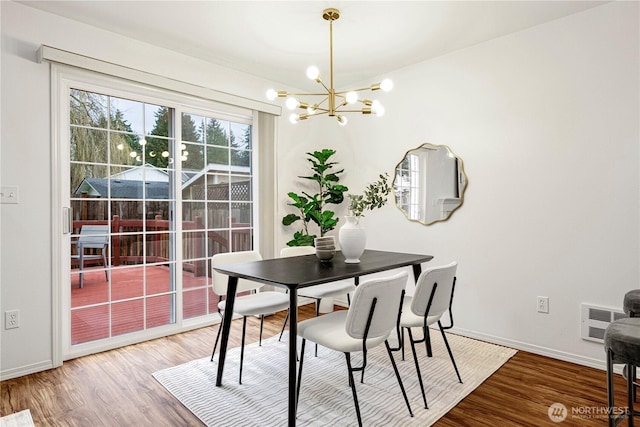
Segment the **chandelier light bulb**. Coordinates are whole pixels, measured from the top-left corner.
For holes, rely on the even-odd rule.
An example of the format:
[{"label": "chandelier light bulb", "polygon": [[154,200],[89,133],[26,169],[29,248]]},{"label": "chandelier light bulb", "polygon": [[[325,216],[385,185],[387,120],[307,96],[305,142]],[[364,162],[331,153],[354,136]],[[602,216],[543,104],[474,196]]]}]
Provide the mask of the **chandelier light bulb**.
[{"label": "chandelier light bulb", "polygon": [[312,115],[316,113],[316,111],[317,105],[313,105],[315,106],[311,106],[307,107],[307,111],[308,115]]},{"label": "chandelier light bulb", "polygon": [[289,97],[286,101],[286,106],[289,110],[293,110],[297,108],[299,104],[297,100],[293,97]]},{"label": "chandelier light bulb", "polygon": [[150,157],[154,157],[156,156],[156,152],[154,151],[150,151],[149,154]]},{"label": "chandelier light bulb", "polygon": [[317,80],[319,76],[319,69],[315,66],[311,66],[307,68],[306,74],[309,79],[313,80]]},{"label": "chandelier light bulb", "polygon": [[130,157],[135,158],[137,156],[137,152],[133,151],[131,152],[130,153]]},{"label": "chandelier light bulb", "polygon": [[169,153],[168,151],[164,151],[161,153],[162,157],[166,158],[169,157]]},{"label": "chandelier light bulb", "polygon": [[347,92],[346,95],[345,99],[348,104],[352,104],[356,103],[358,99],[358,96],[357,92],[353,91],[349,91],[351,92]]},{"label": "chandelier light bulb", "polygon": [[145,138],[141,138],[143,139],[140,139],[139,143],[142,147],[143,146],[147,144],[147,142]]},{"label": "chandelier light bulb", "polygon": [[345,126],[346,125],[348,121],[347,118],[341,115],[337,115],[336,117],[338,122],[341,126]]},{"label": "chandelier light bulb", "polygon": [[121,143],[116,146],[118,150],[123,150],[124,146],[125,145]]},{"label": "chandelier light bulb", "polygon": [[393,82],[391,79],[385,78],[380,84],[380,89],[386,92],[392,90],[393,86]]},{"label": "chandelier light bulb", "polygon": [[371,106],[371,109],[372,113],[376,114],[377,117],[381,117],[383,116],[385,112],[385,108],[384,107],[379,101],[375,100],[374,100]]},{"label": "chandelier light bulb", "polygon": [[296,124],[299,120],[299,115],[294,113],[290,115],[289,120],[292,124]]},{"label": "chandelier light bulb", "polygon": [[141,157],[140,156],[136,156],[136,160],[137,162],[141,162]]},{"label": "chandelier light bulb", "polygon": [[272,101],[276,99],[277,97],[277,92],[273,89],[268,89],[266,93],[266,96],[268,100]]}]

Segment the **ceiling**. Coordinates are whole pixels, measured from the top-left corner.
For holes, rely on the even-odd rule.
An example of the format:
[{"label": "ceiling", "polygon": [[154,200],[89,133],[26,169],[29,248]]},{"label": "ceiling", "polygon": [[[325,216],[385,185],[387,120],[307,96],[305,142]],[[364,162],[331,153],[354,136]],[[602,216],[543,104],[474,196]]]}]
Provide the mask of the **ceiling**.
[{"label": "ceiling", "polygon": [[318,66],[325,81],[329,77],[329,23],[322,18],[322,11],[328,7],[339,8],[342,17],[333,23],[335,87],[339,89],[357,82],[361,83],[394,70],[498,37],[607,3],[601,1],[319,1],[18,1],[23,4],[227,67],[300,88],[307,88],[310,84],[304,73],[309,64]]}]

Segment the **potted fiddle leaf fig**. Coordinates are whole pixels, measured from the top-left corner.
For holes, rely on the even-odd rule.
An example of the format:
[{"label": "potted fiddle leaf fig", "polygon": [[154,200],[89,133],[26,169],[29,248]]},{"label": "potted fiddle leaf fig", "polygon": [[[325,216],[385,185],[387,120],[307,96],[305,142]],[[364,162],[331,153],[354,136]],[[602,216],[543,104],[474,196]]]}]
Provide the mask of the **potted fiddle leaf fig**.
[{"label": "potted fiddle leaf fig", "polygon": [[338,163],[329,160],[337,151],[330,149],[324,149],[308,154],[307,161],[310,162],[311,174],[307,176],[299,176],[299,178],[311,181],[317,189],[317,193],[311,194],[304,192],[299,193],[289,192],[288,196],[292,200],[287,204],[297,209],[297,213],[290,213],[283,217],[282,224],[289,227],[301,220],[301,228],[294,232],[293,239],[287,242],[287,246],[312,246],[317,233],[312,232],[310,225],[314,223],[321,236],[334,229],[339,221],[334,212],[326,208],[331,204],[338,205],[344,201],[344,193],[349,190],[346,186],[339,184],[339,176],[345,169],[333,170]]}]

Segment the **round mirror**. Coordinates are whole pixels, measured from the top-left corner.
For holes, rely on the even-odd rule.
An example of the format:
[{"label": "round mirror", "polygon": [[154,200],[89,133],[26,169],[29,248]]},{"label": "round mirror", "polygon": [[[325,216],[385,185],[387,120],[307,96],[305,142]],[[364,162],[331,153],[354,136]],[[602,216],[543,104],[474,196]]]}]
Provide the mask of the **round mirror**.
[{"label": "round mirror", "polygon": [[425,225],[447,220],[455,210],[462,205],[467,184],[467,177],[464,171],[462,159],[456,156],[447,146],[426,143],[416,148],[408,151],[396,167],[395,176],[393,183],[396,205],[406,216],[410,220],[419,222]]}]

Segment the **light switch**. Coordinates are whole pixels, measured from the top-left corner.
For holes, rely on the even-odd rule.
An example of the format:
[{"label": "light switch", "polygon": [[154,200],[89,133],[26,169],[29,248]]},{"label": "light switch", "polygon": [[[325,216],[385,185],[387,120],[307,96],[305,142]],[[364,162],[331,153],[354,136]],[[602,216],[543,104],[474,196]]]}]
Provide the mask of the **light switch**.
[{"label": "light switch", "polygon": [[18,186],[0,186],[0,203],[5,204],[18,204]]}]

